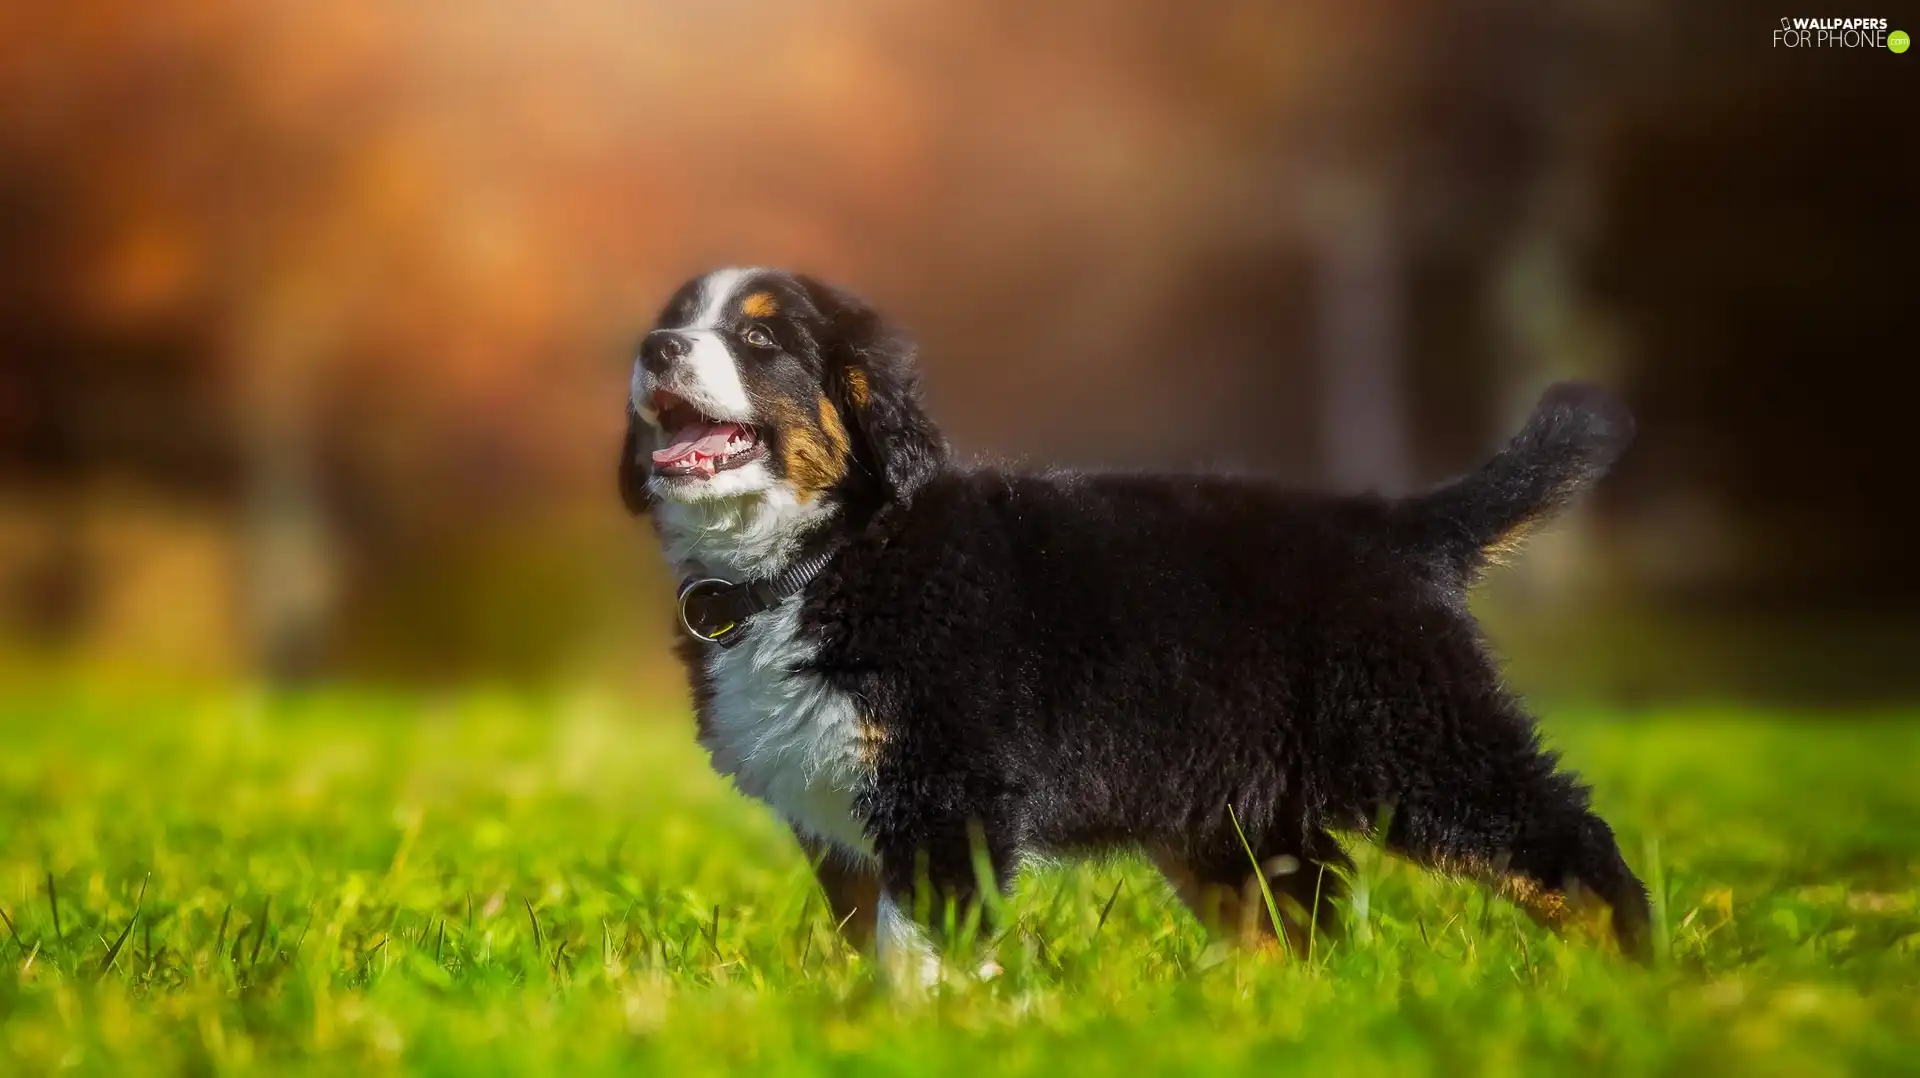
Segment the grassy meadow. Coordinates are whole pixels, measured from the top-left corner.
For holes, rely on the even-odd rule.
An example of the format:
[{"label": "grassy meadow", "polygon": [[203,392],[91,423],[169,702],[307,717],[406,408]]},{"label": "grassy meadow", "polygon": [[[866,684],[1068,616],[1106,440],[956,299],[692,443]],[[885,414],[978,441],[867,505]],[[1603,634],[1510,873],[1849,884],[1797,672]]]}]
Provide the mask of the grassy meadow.
[{"label": "grassy meadow", "polygon": [[711,774],[679,706],[596,695],[536,698],[475,693],[437,698],[339,690],[288,696],[68,684],[0,692],[0,1073],[915,1073],[1643,1073],[1828,1074],[1920,1071],[1920,731],[1905,715],[1787,716],[1693,708],[1622,715],[1550,709],[1548,736],[1589,780],[1635,866],[1655,888],[1663,957],[1652,969],[1634,968],[1584,939],[1558,940],[1474,887],[1433,878],[1362,846],[1349,940],[1304,959],[1238,954],[1210,944],[1154,874],[1131,858],[1028,872],[994,935],[955,924],[956,948],[992,946],[1005,973],[986,982],[960,978],[921,997],[893,992],[838,943],[805,864],[778,822]]}]

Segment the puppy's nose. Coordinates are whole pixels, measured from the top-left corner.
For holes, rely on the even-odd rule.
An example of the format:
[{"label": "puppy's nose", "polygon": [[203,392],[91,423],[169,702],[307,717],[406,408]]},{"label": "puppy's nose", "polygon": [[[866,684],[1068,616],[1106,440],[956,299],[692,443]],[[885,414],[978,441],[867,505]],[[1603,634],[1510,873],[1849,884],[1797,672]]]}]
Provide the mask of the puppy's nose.
[{"label": "puppy's nose", "polygon": [[666,373],[669,366],[687,355],[691,351],[692,343],[684,334],[665,330],[654,330],[647,335],[643,341],[640,352],[641,362],[645,369],[657,375]]}]

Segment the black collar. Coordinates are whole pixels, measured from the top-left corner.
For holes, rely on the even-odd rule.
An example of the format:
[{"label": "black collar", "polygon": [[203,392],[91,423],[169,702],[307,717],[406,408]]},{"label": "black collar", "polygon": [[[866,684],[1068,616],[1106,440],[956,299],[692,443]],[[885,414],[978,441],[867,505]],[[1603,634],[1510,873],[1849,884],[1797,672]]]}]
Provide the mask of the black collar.
[{"label": "black collar", "polygon": [[773,577],[733,583],[719,578],[694,578],[683,582],[678,592],[678,610],[682,628],[697,640],[730,648],[746,637],[745,623],[749,617],[772,607],[799,592],[829,564],[839,549],[835,546],[795,562]]}]

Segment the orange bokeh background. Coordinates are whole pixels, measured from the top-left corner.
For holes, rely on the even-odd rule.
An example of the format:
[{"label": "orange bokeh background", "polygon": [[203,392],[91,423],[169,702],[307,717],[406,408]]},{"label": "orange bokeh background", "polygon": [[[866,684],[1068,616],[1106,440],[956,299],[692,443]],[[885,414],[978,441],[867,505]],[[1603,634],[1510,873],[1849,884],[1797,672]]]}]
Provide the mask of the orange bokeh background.
[{"label": "orange bokeh background", "polygon": [[1592,508],[1535,552],[1489,603],[1539,684],[1585,691],[1871,694],[1902,689],[1913,630],[1915,511],[1901,499],[1904,403],[1874,386],[1900,345],[1896,218],[1920,171],[1890,125],[1915,88],[1911,56],[1774,52],[1766,19],[1735,5],[1304,3],[856,3],[146,4],[95,0],[0,13],[0,296],[9,324],[0,387],[0,643],[29,663],[75,658],[200,674],[400,678],[655,676],[668,586],[643,530],[620,515],[611,480],[631,345],[681,278],[722,263],[792,265],[853,285],[916,331],[935,411],[968,454],[1106,466],[1237,468],[1308,483],[1405,489],[1474,463],[1550,380],[1581,375],[1617,386],[1643,417],[1643,442]]}]

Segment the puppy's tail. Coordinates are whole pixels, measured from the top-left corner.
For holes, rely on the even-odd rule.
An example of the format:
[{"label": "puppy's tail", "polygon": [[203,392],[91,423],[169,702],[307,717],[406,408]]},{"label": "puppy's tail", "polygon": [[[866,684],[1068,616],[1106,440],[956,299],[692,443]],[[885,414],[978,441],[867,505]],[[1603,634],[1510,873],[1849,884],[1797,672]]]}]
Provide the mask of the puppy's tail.
[{"label": "puppy's tail", "polygon": [[1569,504],[1580,492],[1600,479],[1630,443],[1635,428],[1630,414],[1614,396],[1595,386],[1561,382],[1548,389],[1519,433],[1482,468],[1428,493],[1408,499],[1398,507],[1418,546],[1464,580],[1471,580],[1484,565],[1513,552],[1530,531]]}]

